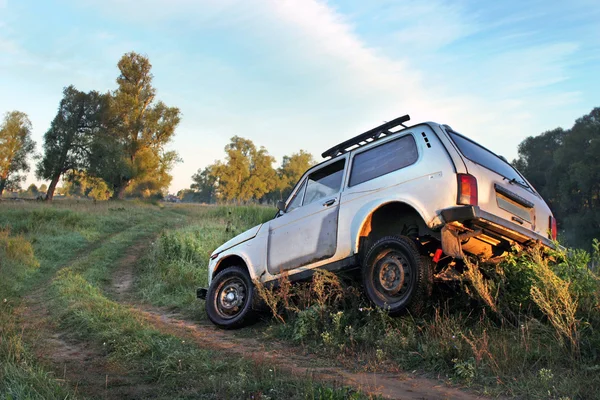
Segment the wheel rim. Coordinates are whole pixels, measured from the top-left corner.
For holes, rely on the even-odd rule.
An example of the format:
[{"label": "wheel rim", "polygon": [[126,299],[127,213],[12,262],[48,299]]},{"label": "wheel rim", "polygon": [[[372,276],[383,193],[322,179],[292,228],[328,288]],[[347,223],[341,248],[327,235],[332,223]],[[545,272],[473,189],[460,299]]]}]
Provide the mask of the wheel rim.
[{"label": "wheel rim", "polygon": [[248,290],[245,282],[240,277],[232,277],[223,281],[219,286],[216,298],[217,307],[216,308],[220,316],[225,319],[231,319],[238,315],[243,309],[246,301]]},{"label": "wheel rim", "polygon": [[411,291],[413,278],[414,275],[407,257],[400,251],[393,249],[388,249],[387,251],[380,253],[374,261],[373,275],[372,275],[374,286],[380,297],[388,304],[400,302],[406,299],[409,295]]}]

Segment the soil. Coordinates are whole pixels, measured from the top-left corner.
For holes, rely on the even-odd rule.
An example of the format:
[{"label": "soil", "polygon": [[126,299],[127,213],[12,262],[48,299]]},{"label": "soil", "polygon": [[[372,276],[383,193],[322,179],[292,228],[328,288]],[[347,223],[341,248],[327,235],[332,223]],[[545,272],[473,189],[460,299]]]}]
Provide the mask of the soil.
[{"label": "soil", "polygon": [[[448,386],[441,381],[420,377],[404,372],[355,372],[334,362],[312,354],[308,354],[300,348],[278,341],[262,341],[256,338],[236,336],[234,332],[221,330],[206,322],[192,321],[173,311],[135,303],[132,293],[134,278],[134,268],[147,243],[143,241],[130,248],[116,266],[111,283],[106,288],[107,295],[131,308],[159,330],[193,342],[199,346],[250,359],[257,363],[282,370],[295,375],[352,387],[369,394],[392,399],[426,399],[430,400],[453,399],[471,400],[484,398],[474,394]],[[38,356],[52,366],[57,380],[71,387],[79,394],[94,398],[111,399],[145,399],[155,397],[158,392],[152,385],[145,383],[143,377],[127,371],[120,370],[104,353],[102,348],[90,343],[79,342],[69,337],[50,321],[41,289],[27,297],[27,305],[21,314],[25,323],[25,329],[36,336]]]}]

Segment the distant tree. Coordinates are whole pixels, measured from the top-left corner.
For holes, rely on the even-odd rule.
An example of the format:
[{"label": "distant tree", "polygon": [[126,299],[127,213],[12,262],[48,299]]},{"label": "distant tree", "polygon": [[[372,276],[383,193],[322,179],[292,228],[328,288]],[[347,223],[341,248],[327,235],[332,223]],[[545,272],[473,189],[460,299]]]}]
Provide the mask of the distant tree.
[{"label": "distant tree", "polygon": [[131,183],[126,190],[126,194],[131,197],[140,197],[144,198],[155,197],[163,197],[167,194],[167,190],[172,180],[170,173],[175,163],[180,160],[176,152],[173,151],[162,154],[158,154],[150,149],[144,149],[138,152],[134,165],[138,178]]},{"label": "distant tree", "polygon": [[[217,178],[213,172],[214,165],[209,165],[203,169],[199,169],[192,177],[193,182],[190,187],[194,192],[193,201],[196,201],[204,203],[213,203],[217,202],[216,191]],[[184,201],[183,197],[181,201]]]},{"label": "distant tree", "polygon": [[21,197],[28,198],[37,198],[40,196],[40,192],[35,184],[31,184],[27,189],[27,190],[22,193],[21,192]]},{"label": "distant tree", "polygon": [[600,108],[596,108],[588,114],[578,119],[570,130],[558,129],[544,133],[540,136],[527,138],[519,146],[519,158],[513,163],[549,203],[557,219],[562,233],[564,230],[564,238],[569,245],[589,248],[592,239],[600,237],[600,164],[597,159],[600,152]]},{"label": "distant tree", "polygon": [[[161,101],[155,102],[155,89],[152,85],[151,63],[148,58],[134,52],[124,54],[118,64],[120,74],[117,80],[118,88],[113,94],[110,101],[111,127],[94,144],[95,153],[91,159],[90,172],[108,182],[114,191],[114,198],[123,198],[128,187],[133,183],[149,182],[156,172],[163,173],[172,163],[178,159],[173,153],[164,151],[164,146],[170,142],[180,121],[180,111],[174,107],[168,107]],[[146,190],[162,190],[170,181],[163,175],[160,179],[146,186]]]},{"label": "distant tree", "polygon": [[18,111],[13,111],[5,114],[4,119],[0,128],[0,197],[5,188],[16,189],[20,186],[20,182],[26,179],[22,172],[28,172],[29,168],[28,157],[35,151],[35,143],[31,138],[31,133],[32,125],[26,114]]},{"label": "distant tree", "polygon": [[195,202],[199,201],[197,195],[199,194],[192,189],[182,189],[177,192],[177,197],[183,202],[187,202],[187,203],[191,202]]},{"label": "distant tree", "polygon": [[513,164],[540,193],[553,209],[557,209],[558,193],[556,182],[556,168],[555,155],[558,149],[562,146],[564,138],[569,131],[564,131],[561,127],[553,130],[545,132],[538,136],[525,138],[518,146],[518,152],[519,158],[513,161]]},{"label": "distant tree", "polygon": [[63,96],[56,116],[52,122],[50,129],[44,134],[44,155],[37,168],[37,176],[42,179],[47,179],[51,181],[45,198],[51,202],[57,184],[61,176],[69,171],[79,170],[84,168],[88,162],[94,136],[100,134],[108,107],[108,96],[94,91],[87,93],[76,90],[72,85],[63,89]]},{"label": "distant tree", "polygon": [[64,184],[60,191],[63,195],[81,197],[86,197],[97,200],[107,200],[112,196],[112,191],[106,183],[102,179],[91,176],[82,171],[71,171],[65,174]]},{"label": "distant tree", "polygon": [[212,174],[217,178],[217,192],[220,199],[227,201],[245,202],[251,200],[259,200],[265,195],[277,187],[277,175],[272,165],[275,160],[264,147],[257,149],[252,141],[240,137],[234,136],[225,148],[226,158],[225,162],[216,162],[212,168]]},{"label": "distant tree", "polygon": [[278,169],[278,174],[280,178],[280,183],[279,187],[281,191],[280,197],[283,199],[287,198],[295,185],[305,172],[311,167],[315,165],[313,155],[304,150],[300,150],[298,153],[294,153],[290,156],[284,156],[281,166]]},{"label": "distant tree", "polygon": [[41,194],[45,194],[47,192],[48,188],[46,184],[41,184],[38,189]]}]

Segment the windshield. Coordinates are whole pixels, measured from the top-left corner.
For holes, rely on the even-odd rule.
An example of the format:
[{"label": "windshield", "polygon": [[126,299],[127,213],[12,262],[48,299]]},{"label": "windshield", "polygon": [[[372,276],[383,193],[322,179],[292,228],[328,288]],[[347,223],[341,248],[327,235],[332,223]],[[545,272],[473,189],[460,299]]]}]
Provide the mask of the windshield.
[{"label": "windshield", "polygon": [[517,171],[508,163],[490,151],[470,140],[452,131],[446,130],[463,155],[470,160],[480,165],[501,175],[510,181],[515,182],[529,189],[530,187]]}]

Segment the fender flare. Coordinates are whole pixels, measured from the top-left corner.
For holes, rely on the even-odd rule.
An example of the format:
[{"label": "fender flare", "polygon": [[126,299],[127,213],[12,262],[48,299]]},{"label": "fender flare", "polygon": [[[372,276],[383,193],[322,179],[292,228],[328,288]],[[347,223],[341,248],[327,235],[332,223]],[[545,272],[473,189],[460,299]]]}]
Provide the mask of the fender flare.
[{"label": "fender flare", "polygon": [[436,221],[438,218],[437,214],[429,223],[427,220],[421,208],[414,202],[409,199],[400,199],[376,199],[364,205],[360,209],[355,215],[351,225],[351,238],[352,242],[351,245],[353,254],[358,254],[360,245],[360,234],[371,215],[381,208],[389,204],[397,203],[412,208],[418,214],[428,227],[439,225]]}]

